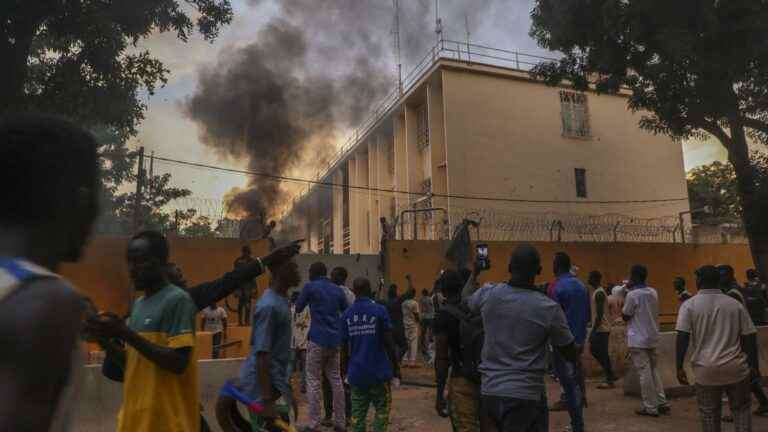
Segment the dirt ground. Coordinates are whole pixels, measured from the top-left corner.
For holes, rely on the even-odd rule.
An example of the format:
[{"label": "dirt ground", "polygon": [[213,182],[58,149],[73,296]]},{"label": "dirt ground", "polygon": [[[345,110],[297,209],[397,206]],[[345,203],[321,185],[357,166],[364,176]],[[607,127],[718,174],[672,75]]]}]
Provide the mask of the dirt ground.
[{"label": "dirt ground", "polygon": [[[671,400],[672,414],[658,418],[639,417],[633,413],[640,405],[639,399],[623,396],[621,381],[614,390],[597,390],[597,381],[588,383],[589,408],[585,410],[586,430],[592,432],[684,432],[700,430],[695,398],[691,397]],[[393,405],[391,413],[391,431],[396,432],[416,431],[441,432],[451,432],[450,420],[439,417],[434,410],[435,389],[419,386],[405,384],[393,392]],[[430,384],[434,382],[432,371],[426,368],[419,369],[404,369],[403,382],[408,383]],[[550,417],[550,431],[564,431],[569,421],[567,412],[551,412]],[[768,418],[753,417],[753,432],[768,432]],[[550,401],[559,396],[561,390],[556,382],[549,382],[547,391]],[[307,405],[301,396],[299,425],[306,424]],[[733,424],[723,424],[723,431],[733,431]]]}]

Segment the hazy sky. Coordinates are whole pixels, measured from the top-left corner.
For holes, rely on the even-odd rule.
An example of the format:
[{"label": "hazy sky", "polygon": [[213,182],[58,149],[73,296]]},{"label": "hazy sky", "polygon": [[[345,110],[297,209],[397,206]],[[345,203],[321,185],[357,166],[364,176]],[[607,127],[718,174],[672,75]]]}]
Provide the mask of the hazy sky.
[{"label": "hazy sky", "polygon": [[[233,0],[235,14],[233,23],[225,28],[218,39],[212,44],[194,36],[185,44],[177,40],[174,34],[158,34],[141,44],[161,60],[171,72],[167,85],[146,101],[149,107],[139,133],[132,144],[144,146],[147,152],[155,151],[157,155],[172,158],[240,169],[245,168],[247,162],[230,159],[213,151],[199,142],[197,125],[184,116],[180,107],[185,98],[193,93],[197,85],[197,75],[201,67],[213,65],[221,52],[252,42],[266,22],[275,15],[277,7],[268,0]],[[473,17],[469,24],[472,42],[507,49],[515,49],[534,54],[547,54],[527,35],[530,24],[529,14],[533,2],[529,0],[493,1],[493,6],[481,11],[471,11]],[[175,184],[193,190],[194,200],[177,203],[180,208],[214,206],[231,188],[245,185],[245,178],[239,175],[182,167],[156,162],[155,173],[172,172]],[[724,154],[720,146],[713,142],[703,143],[687,143],[684,147],[686,155],[686,168],[723,158]],[[444,21],[445,32],[449,37],[465,39],[464,18]],[[441,8],[445,10],[466,8],[471,0],[442,0]],[[392,27],[392,20],[383,20],[373,34],[388,35]],[[359,0],[368,2],[381,13],[381,8],[391,8],[392,0]],[[401,0],[401,3],[416,1],[432,6],[431,0]],[[409,70],[413,65],[404,64],[404,70]]]}]

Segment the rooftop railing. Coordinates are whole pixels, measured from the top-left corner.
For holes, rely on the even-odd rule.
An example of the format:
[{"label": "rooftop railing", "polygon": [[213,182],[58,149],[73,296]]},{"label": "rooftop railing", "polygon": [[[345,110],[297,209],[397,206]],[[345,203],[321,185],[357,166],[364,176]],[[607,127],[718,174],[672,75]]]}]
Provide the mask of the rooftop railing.
[{"label": "rooftop railing", "polygon": [[[473,64],[496,66],[524,71],[528,71],[537,65],[546,62],[554,61],[558,59],[524,53],[519,51],[495,48],[483,45],[444,39],[432,47],[416,65],[388,95],[376,106],[368,117],[354,130],[328,164],[324,170],[317,173],[315,179],[320,181],[362,141],[401,101],[436,63],[444,59],[461,61]],[[294,198],[294,203],[313,191],[314,187],[311,188]]]}]

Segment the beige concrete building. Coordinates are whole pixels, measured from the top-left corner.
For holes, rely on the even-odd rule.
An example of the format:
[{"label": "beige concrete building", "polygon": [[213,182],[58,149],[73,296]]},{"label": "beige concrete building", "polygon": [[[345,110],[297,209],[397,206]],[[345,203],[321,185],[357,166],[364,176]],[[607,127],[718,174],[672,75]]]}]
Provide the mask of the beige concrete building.
[{"label": "beige concrete building", "polygon": [[[480,236],[485,239],[514,240],[501,232],[525,232],[529,225],[552,226],[552,220],[565,220],[561,226],[576,220],[606,221],[598,229],[617,237],[620,224],[612,228],[616,215],[624,215],[622,220],[655,219],[676,222],[680,213],[689,210],[681,144],[638,128],[641,114],[628,111],[626,97],[575,92],[567,88],[550,87],[531,79],[525,70],[436,57],[365,129],[319,179],[334,186],[318,185],[298,196],[282,223],[297,225],[311,250],[323,253],[378,253],[383,228],[378,220],[385,216],[391,231],[397,219],[397,238],[445,239],[463,218],[482,219]],[[440,209],[416,214],[408,211],[429,208]]]}]

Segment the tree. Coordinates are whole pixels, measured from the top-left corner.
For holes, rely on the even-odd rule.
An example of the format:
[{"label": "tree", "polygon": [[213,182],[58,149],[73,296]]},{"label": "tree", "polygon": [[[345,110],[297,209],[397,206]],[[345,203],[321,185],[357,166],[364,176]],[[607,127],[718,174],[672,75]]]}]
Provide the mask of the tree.
[{"label": "tree", "polygon": [[0,112],[39,111],[64,114],[88,127],[109,127],[123,139],[135,134],[147,105],[139,99],[142,89],[152,96],[158,84],[164,84],[169,71],[147,51],[139,49],[139,42],[154,33],[172,31],[184,42],[195,29],[207,40],[214,40],[222,26],[232,20],[232,9],[229,0],[186,0],[183,7],[175,0],[146,0],[136,1],[114,0],[3,0],[0,4],[0,58],[4,59],[0,72]]},{"label": "tree", "polygon": [[692,214],[694,222],[700,223],[707,222],[732,223],[741,219],[741,208],[738,196],[736,177],[732,165],[716,161],[712,163],[692,169],[688,174],[688,189],[691,209],[701,209],[707,207],[711,210],[707,214],[697,213]]},{"label": "tree", "polygon": [[184,237],[203,238],[210,238],[215,237],[216,233],[213,229],[211,219],[205,216],[198,216],[182,230],[182,234]]},{"label": "tree", "polygon": [[768,2],[761,0],[537,0],[533,9],[531,34],[542,47],[565,53],[561,61],[539,65],[531,74],[554,86],[567,82],[576,89],[610,93],[629,92],[628,106],[631,110],[645,112],[639,126],[656,134],[666,134],[678,140],[711,135],[725,147],[734,170],[743,212],[743,219],[755,264],[765,278],[768,274],[768,209],[758,184],[759,178],[751,161],[747,138],[751,137],[757,143],[768,144],[768,47],[765,36],[768,32]]},{"label": "tree", "polygon": [[[180,225],[195,216],[195,210],[190,209],[183,213],[181,222],[176,221],[180,218],[163,210],[165,206],[174,200],[192,195],[189,189],[170,187],[171,174],[167,173],[162,175],[156,175],[149,179],[148,184],[139,206],[140,224],[141,228],[154,229],[163,232],[170,232],[176,229],[176,223]],[[118,195],[115,199],[115,220],[122,232],[132,232],[137,197],[135,191]]]}]

